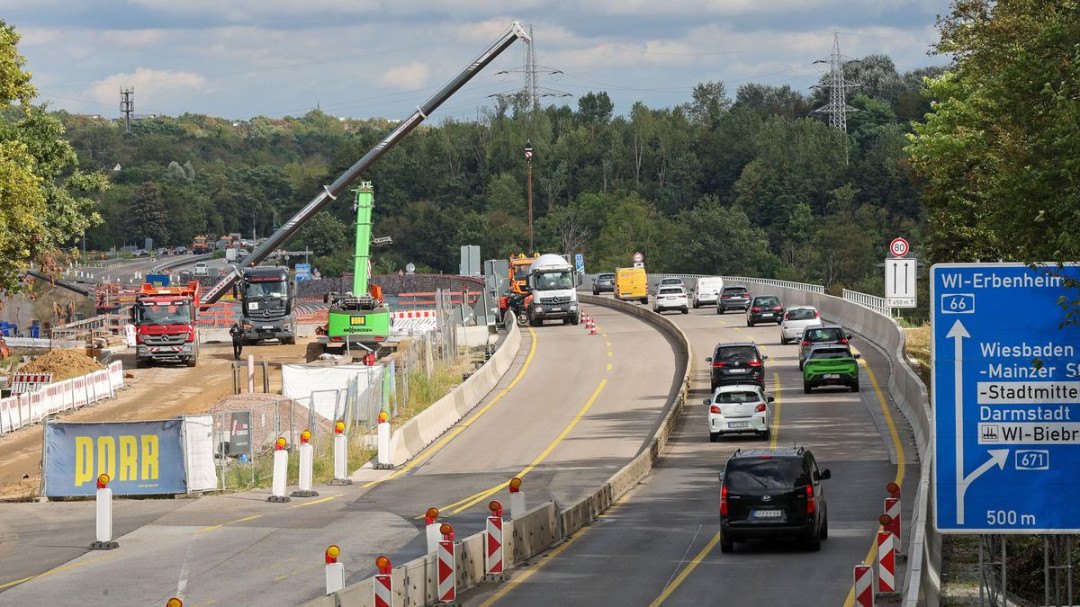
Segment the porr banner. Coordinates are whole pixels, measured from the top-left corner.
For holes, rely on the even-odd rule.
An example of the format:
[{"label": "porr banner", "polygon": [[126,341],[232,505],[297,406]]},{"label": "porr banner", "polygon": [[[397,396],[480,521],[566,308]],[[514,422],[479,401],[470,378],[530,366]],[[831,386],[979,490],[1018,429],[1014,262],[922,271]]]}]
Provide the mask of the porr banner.
[{"label": "porr banner", "polygon": [[44,425],[43,494],[49,497],[95,496],[97,476],[103,473],[108,474],[111,480],[109,486],[114,495],[186,494],[185,466],[181,438],[182,419],[156,421],[88,423],[49,421]]}]

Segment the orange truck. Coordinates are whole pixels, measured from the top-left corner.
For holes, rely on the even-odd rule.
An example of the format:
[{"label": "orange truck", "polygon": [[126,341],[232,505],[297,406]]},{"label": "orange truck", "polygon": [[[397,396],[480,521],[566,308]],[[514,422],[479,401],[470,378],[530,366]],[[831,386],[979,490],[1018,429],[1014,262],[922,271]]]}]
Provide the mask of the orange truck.
[{"label": "orange truck", "polygon": [[504,313],[508,308],[512,308],[517,315],[521,313],[521,305],[530,292],[528,284],[528,278],[531,266],[535,259],[539,257],[539,253],[529,258],[523,254],[511,255],[509,261],[509,288],[505,296],[500,299],[500,310]]},{"label": "orange truck", "polygon": [[211,245],[207,237],[201,235],[194,237],[190,249],[192,254],[203,254],[211,252]]},{"label": "orange truck", "polygon": [[136,295],[132,311],[132,319],[136,333],[136,366],[141,368],[155,362],[183,362],[189,367],[196,367],[199,350],[199,333],[196,326],[199,308],[200,284],[195,280],[186,286],[161,287],[146,283]]}]

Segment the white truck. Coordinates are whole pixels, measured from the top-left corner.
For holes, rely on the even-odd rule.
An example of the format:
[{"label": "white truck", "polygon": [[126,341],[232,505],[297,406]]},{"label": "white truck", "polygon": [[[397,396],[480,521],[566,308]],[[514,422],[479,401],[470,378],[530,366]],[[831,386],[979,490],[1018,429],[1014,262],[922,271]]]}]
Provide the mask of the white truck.
[{"label": "white truck", "polygon": [[580,311],[576,290],[574,266],[561,256],[556,254],[543,254],[531,263],[528,280],[531,296],[526,312],[530,326],[539,326],[546,320],[562,320],[564,324],[578,325],[580,321]]}]

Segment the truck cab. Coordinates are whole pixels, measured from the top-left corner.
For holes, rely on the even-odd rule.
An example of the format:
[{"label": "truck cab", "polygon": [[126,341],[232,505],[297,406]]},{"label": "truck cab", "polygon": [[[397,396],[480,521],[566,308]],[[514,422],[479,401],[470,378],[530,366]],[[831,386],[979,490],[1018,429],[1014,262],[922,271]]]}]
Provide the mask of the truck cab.
[{"label": "truck cab", "polygon": [[576,290],[576,273],[574,267],[560,255],[552,254],[545,254],[533,260],[528,277],[528,283],[531,294],[526,312],[530,325],[539,326],[546,320],[561,320],[566,324],[578,325],[580,321],[580,311]]},{"label": "truck cab", "polygon": [[153,362],[165,362],[170,361],[183,362],[189,367],[197,366],[199,335],[196,325],[199,303],[199,282],[192,282],[185,286],[165,287],[145,283],[137,294],[132,310],[132,321],[135,326],[136,348],[136,366],[142,368]]},{"label": "truck cab", "polygon": [[267,339],[276,339],[283,344],[295,344],[296,332],[296,320],[294,311],[295,295],[294,285],[288,267],[267,266],[243,267],[240,291],[243,312],[242,317],[243,341],[247,343],[254,343]]}]

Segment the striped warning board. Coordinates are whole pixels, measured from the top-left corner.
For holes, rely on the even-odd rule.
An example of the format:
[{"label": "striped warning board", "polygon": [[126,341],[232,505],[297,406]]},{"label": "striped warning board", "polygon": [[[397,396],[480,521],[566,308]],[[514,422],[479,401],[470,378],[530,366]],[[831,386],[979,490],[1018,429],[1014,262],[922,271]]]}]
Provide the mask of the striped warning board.
[{"label": "striped warning board", "polygon": [[12,385],[11,389],[13,394],[19,394],[31,392],[45,385],[52,383],[53,373],[15,373],[12,377]]},{"label": "striped warning board", "polygon": [[501,516],[489,516],[487,519],[485,560],[486,574],[491,575],[501,574],[504,569],[503,530],[503,521]]},{"label": "striped warning board", "polygon": [[451,540],[441,540],[439,543],[438,556],[437,589],[438,601],[446,603],[456,602],[456,569],[455,542]]},{"label": "striped warning board", "polygon": [[391,574],[376,574],[374,580],[374,603],[375,607],[392,607],[392,599]]},{"label": "striped warning board", "polygon": [[890,523],[886,528],[895,538],[898,550],[902,544],[901,527],[901,502],[900,498],[889,497],[885,499],[884,508],[885,513],[890,517]]},{"label": "striped warning board", "polygon": [[873,587],[873,577],[872,568],[863,564],[859,564],[854,567],[855,604],[859,607],[874,607],[875,597]]},{"label": "striped warning board", "polygon": [[878,592],[895,592],[895,560],[894,539],[892,534],[887,531],[881,531],[877,533],[878,541]]}]

